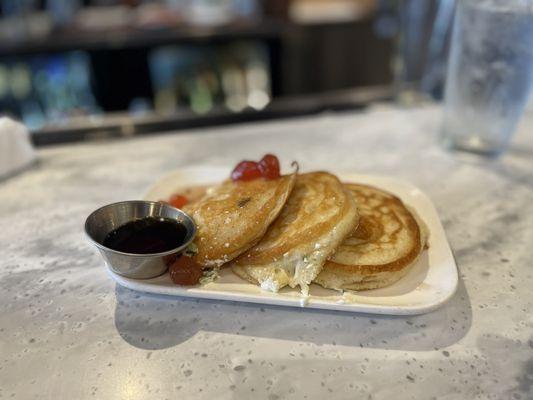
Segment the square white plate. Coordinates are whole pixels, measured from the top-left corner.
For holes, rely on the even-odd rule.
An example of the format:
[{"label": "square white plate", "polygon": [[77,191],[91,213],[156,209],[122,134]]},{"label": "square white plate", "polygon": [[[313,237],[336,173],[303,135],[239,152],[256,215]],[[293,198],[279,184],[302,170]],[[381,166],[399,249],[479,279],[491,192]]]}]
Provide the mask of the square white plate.
[{"label": "square white plate", "polygon": [[[429,246],[406,276],[396,283],[386,288],[344,294],[312,284],[307,302],[302,300],[298,289],[284,288],[277,294],[264,291],[259,287],[243,280],[227,269],[222,269],[218,280],[201,287],[183,287],[173,284],[168,274],[152,279],[140,280],[125,278],[108,270],[112,278],[121,285],[134,290],[157,294],[210,299],[240,301],[255,303],[337,310],[366,313],[404,315],[425,313],[433,310],[440,306],[453,296],[458,282],[457,267],[442,226],[434,206],[429,198],[422,192],[410,184],[388,177],[366,175],[339,173],[340,179],[346,182],[366,183],[386,190],[398,196],[408,205],[414,208],[429,228],[430,235]],[[230,176],[227,168],[201,167],[191,167],[176,171],[158,181],[147,192],[143,198],[150,200],[166,199],[172,194],[187,186],[217,183]]]}]

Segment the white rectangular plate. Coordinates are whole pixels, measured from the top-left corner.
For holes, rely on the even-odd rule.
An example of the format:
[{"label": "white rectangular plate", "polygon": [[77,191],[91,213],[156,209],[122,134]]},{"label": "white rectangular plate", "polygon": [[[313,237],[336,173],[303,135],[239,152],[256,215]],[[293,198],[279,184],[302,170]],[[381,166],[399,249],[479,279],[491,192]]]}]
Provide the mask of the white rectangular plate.
[{"label": "white rectangular plate", "polygon": [[[140,280],[125,278],[108,270],[112,278],[121,285],[134,290],[150,293],[188,297],[238,301],[285,306],[292,306],[366,313],[404,315],[425,313],[433,310],[445,303],[455,292],[458,281],[457,267],[436,210],[431,201],[425,194],[411,184],[388,177],[340,173],[339,178],[344,181],[369,184],[386,190],[398,196],[408,205],[414,208],[429,228],[429,247],[405,277],[389,287],[373,290],[341,294],[337,291],[325,289],[315,284],[311,285],[310,295],[306,302],[302,300],[298,289],[284,288],[278,293],[266,292],[234,275],[229,269],[222,269],[219,280],[200,287],[183,287],[173,284],[168,274],[152,279]],[[191,167],[174,172],[155,183],[144,196],[145,199],[154,200],[166,199],[172,194],[187,186],[216,183],[230,176],[227,168],[201,167]]]}]

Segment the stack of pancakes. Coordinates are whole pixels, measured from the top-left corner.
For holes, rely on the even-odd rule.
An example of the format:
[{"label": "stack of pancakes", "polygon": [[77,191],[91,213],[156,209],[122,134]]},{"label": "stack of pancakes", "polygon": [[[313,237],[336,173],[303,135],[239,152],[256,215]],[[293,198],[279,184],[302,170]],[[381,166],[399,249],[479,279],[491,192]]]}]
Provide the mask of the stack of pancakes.
[{"label": "stack of pancakes", "polygon": [[341,183],[337,177],[327,172],[316,172],[301,174],[294,173],[272,180],[258,179],[246,182],[227,181],[208,191],[206,195],[186,208],[197,224],[198,234],[195,243],[198,250],[196,261],[207,268],[227,266],[237,275],[270,291],[276,292],[286,285],[293,287],[299,286],[303,294],[307,295],[310,283],[314,282],[326,288],[337,289],[365,290],[387,286],[402,278],[416,261],[426,245],[427,230],[414,211],[405,206],[400,199],[381,189],[359,184]]}]

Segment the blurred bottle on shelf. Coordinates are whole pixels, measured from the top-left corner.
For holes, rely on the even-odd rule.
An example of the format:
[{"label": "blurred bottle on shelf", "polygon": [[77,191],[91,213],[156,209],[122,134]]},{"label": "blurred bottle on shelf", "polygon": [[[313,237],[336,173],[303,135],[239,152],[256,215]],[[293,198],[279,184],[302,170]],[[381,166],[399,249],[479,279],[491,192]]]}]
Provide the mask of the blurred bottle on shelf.
[{"label": "blurred bottle on shelf", "polygon": [[99,112],[99,108],[94,97],[90,84],[91,70],[88,55],[82,52],[71,52],[66,54],[34,56],[29,59],[21,60],[12,59],[0,61],[0,105],[4,113],[20,116],[30,129],[37,129],[41,127],[47,122],[60,122],[71,116],[95,114]]},{"label": "blurred bottle on shelf", "polygon": [[142,97],[136,97],[131,100],[128,109],[129,114],[135,116],[144,116],[150,113],[152,109],[152,105],[150,100],[146,98]]},{"label": "blurred bottle on shelf", "polygon": [[221,71],[222,75],[222,87],[225,95],[224,104],[230,110],[234,112],[239,112],[245,109],[247,105],[247,91],[245,75],[242,66],[231,61],[229,61],[222,65]]},{"label": "blurred bottle on shelf", "polygon": [[248,107],[258,110],[263,109],[271,100],[271,88],[268,53],[265,47],[247,42],[230,45],[223,54],[221,63],[222,67],[222,80],[225,97],[225,103],[227,108],[235,112],[239,112]]},{"label": "blurred bottle on shelf", "polygon": [[151,52],[149,59],[151,79],[154,92],[154,106],[157,113],[169,115],[184,110],[190,110],[198,114],[204,114],[214,109],[224,108],[233,112],[239,112],[247,108],[259,110],[265,107],[271,100],[271,86],[268,53],[263,43],[253,41],[225,45],[200,47],[178,46],[161,47]]},{"label": "blurred bottle on shelf", "polygon": [[383,37],[394,38],[396,43],[396,49],[392,66],[395,78],[395,89],[398,100],[403,103],[414,103],[429,98],[442,98],[446,73],[446,65],[451,34],[451,30],[456,0],[439,0],[424,2],[413,0],[380,0],[375,25],[378,36]]}]

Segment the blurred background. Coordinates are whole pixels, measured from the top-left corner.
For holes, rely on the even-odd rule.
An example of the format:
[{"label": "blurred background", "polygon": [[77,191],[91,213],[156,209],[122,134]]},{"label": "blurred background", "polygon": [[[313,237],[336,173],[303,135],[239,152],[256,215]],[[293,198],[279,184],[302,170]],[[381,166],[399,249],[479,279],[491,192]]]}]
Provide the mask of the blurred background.
[{"label": "blurred background", "polygon": [[127,136],[201,126],[310,114],[328,110],[359,109],[376,102],[395,100],[406,103],[442,97],[443,86],[454,1],[373,0],[0,0],[0,112],[23,121],[31,130],[34,143],[40,145],[105,137]]}]

